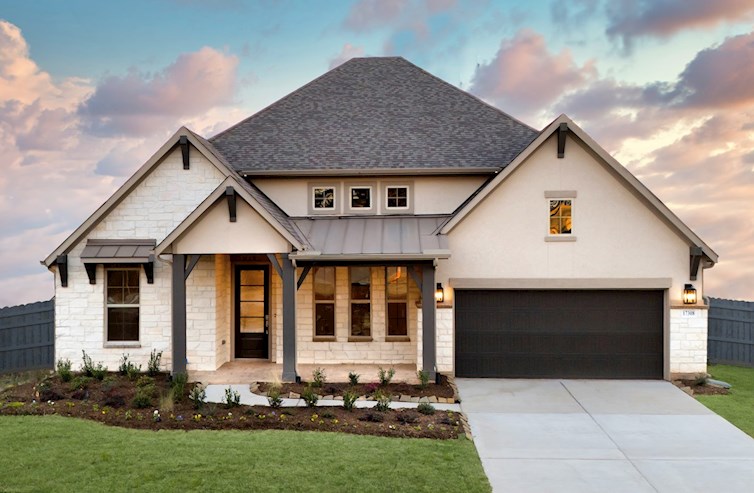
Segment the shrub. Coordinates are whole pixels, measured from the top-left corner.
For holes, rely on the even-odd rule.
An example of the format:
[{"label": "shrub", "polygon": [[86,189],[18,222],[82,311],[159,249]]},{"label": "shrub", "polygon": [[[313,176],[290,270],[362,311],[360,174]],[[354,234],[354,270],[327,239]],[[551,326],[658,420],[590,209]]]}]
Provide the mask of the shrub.
[{"label": "shrub", "polygon": [[147,372],[149,376],[153,376],[157,375],[160,371],[160,364],[162,355],[162,351],[158,351],[154,349],[150,352],[150,356],[147,368]]},{"label": "shrub", "polygon": [[412,411],[403,411],[398,413],[396,417],[397,421],[403,424],[411,424],[416,423],[419,419],[419,415]]},{"label": "shrub", "polygon": [[423,402],[418,404],[417,411],[425,415],[433,415],[435,412],[435,407],[431,404],[427,402]]},{"label": "shrub", "polygon": [[102,363],[99,363],[95,366],[92,361],[91,357],[88,356],[84,350],[82,350],[82,358],[83,362],[82,367],[82,371],[85,376],[97,378],[99,380],[103,379],[107,371],[107,367],[103,366]]},{"label": "shrub", "polygon": [[154,386],[154,379],[148,376],[141,376],[136,382],[136,388],[140,388],[148,386]]},{"label": "shrub", "polygon": [[282,399],[280,389],[278,386],[272,386],[267,392],[267,399],[270,406],[274,408],[279,408],[282,404]]},{"label": "shrub", "polygon": [[358,394],[350,390],[346,390],[343,394],[343,406],[345,410],[350,411],[353,409],[355,403],[358,398]]},{"label": "shrub", "polygon": [[206,391],[204,387],[198,382],[191,390],[189,394],[189,399],[193,400],[193,405],[194,409],[198,409],[204,405],[206,401]]},{"label": "shrub", "polygon": [[360,375],[354,372],[354,371],[350,371],[348,375],[349,381],[351,386],[355,386],[359,384]]},{"label": "shrub", "polygon": [[56,370],[58,374],[63,382],[69,382],[72,378],[73,374],[71,369],[72,365],[71,361],[67,359],[61,359],[57,361]]},{"label": "shrub", "polygon": [[174,374],[171,381],[171,385],[173,392],[173,396],[176,403],[182,400],[184,395],[185,390],[185,386],[188,380],[188,375],[184,372]]},{"label": "shrub", "polygon": [[240,405],[240,394],[229,386],[225,390],[225,396],[224,400],[226,408],[236,407]]},{"label": "shrub", "polygon": [[308,384],[304,390],[301,395],[302,399],[306,402],[307,407],[315,407],[319,399],[318,395],[314,390],[311,384]]},{"label": "shrub", "polygon": [[83,375],[80,375],[73,378],[72,379],[69,386],[71,390],[83,390],[87,388],[92,380],[92,377],[87,377]]},{"label": "shrub", "polygon": [[132,407],[139,409],[142,409],[152,407],[152,395],[148,392],[146,387],[141,387],[136,392],[132,401]]},{"label": "shrub", "polygon": [[118,370],[119,374],[125,376],[132,380],[141,372],[141,366],[136,366],[133,362],[129,361],[129,356],[123,353]]},{"label": "shrub", "polygon": [[174,409],[174,405],[175,401],[174,394],[175,390],[172,388],[164,394],[160,396],[159,409],[165,412],[172,412]]},{"label": "shrub", "polygon": [[430,376],[428,371],[421,370],[417,372],[417,376],[420,382],[420,388],[422,389],[426,389],[428,385]]},{"label": "shrub", "polygon": [[326,378],[325,369],[317,367],[312,374],[312,386],[317,388],[321,388],[327,380]]},{"label": "shrub", "polygon": [[106,373],[107,375],[108,368],[100,363],[98,363],[92,370],[91,372],[93,377],[101,381],[105,378]]},{"label": "shrub", "polygon": [[116,378],[112,376],[106,376],[102,381],[102,390],[106,393],[108,393],[116,386],[117,382]]},{"label": "shrub", "polygon": [[380,366],[378,372],[378,377],[380,386],[387,386],[391,381],[395,374],[395,369],[391,367],[387,371]]},{"label": "shrub", "polygon": [[361,421],[366,421],[371,422],[380,423],[384,421],[384,417],[383,415],[378,413],[368,412],[363,416],[358,419]]},{"label": "shrub", "polygon": [[386,394],[379,390],[374,396],[376,403],[374,407],[375,410],[381,412],[387,412],[390,408],[390,404],[391,400],[390,396]]}]

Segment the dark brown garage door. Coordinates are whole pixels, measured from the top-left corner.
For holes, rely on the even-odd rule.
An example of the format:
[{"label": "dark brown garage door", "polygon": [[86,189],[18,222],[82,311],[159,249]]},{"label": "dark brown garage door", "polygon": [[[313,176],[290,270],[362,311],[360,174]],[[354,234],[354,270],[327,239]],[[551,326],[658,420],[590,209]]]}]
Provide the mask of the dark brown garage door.
[{"label": "dark brown garage door", "polygon": [[455,361],[456,375],[462,377],[553,378],[643,378],[660,379],[663,375],[663,291],[525,290],[457,290],[455,294]]}]

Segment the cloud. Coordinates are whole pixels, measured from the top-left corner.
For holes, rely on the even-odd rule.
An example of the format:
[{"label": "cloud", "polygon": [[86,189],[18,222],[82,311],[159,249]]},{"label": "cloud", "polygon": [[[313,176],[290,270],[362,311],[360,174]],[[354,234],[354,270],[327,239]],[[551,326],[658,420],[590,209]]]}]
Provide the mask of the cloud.
[{"label": "cloud", "polygon": [[647,36],[660,37],[668,37],[682,30],[693,28],[713,27],[723,22],[750,21],[754,16],[754,3],[748,0],[612,0],[605,3],[608,22],[606,33],[610,38],[619,39],[626,50],[630,51],[636,38]]},{"label": "cloud", "polygon": [[176,61],[157,74],[143,74],[134,69],[124,76],[111,76],[104,79],[97,87],[95,91],[79,108],[79,112],[89,131],[97,135],[118,135],[137,136],[148,135],[157,130],[163,130],[178,117],[187,117],[200,114],[213,107],[232,103],[237,89],[237,75],[238,57],[220,52],[208,46],[197,51],[180,55]]},{"label": "cloud", "polygon": [[399,20],[401,16],[411,4],[411,0],[360,0],[352,5],[346,18],[343,23],[346,28],[358,32],[389,26]]},{"label": "cloud", "polygon": [[364,50],[362,47],[351,45],[349,42],[343,45],[340,53],[330,60],[329,68],[332,69],[351,59],[355,57],[364,57]]},{"label": "cloud", "polygon": [[497,53],[488,63],[479,65],[472,78],[470,92],[494,104],[519,117],[532,117],[560,98],[563,94],[585,86],[597,76],[594,61],[589,61],[580,67],[574,60],[569,50],[565,49],[556,54],[551,54],[543,36],[531,30],[521,30],[511,39],[503,39]]}]

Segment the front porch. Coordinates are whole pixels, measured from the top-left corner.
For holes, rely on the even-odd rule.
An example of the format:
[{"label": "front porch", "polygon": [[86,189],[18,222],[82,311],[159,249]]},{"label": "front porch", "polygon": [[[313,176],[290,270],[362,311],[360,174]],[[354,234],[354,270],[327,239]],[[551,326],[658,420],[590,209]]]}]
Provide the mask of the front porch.
[{"label": "front porch", "polygon": [[[189,380],[207,385],[214,384],[249,384],[253,382],[272,382],[279,381],[283,370],[283,365],[269,361],[255,360],[238,360],[225,363],[215,371],[189,371]],[[384,369],[395,368],[394,382],[419,383],[416,373],[416,365],[410,364],[385,365],[371,364],[297,364],[297,373],[304,381],[311,380],[312,372],[317,368],[324,369],[328,382],[348,382],[348,374],[352,371],[360,375],[362,383],[378,381],[378,372],[381,365]]]}]

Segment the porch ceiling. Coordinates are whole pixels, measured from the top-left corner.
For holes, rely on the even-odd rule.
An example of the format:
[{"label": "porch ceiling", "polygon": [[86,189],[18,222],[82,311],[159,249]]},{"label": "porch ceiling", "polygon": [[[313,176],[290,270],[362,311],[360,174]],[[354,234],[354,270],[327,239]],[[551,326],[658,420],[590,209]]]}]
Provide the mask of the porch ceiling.
[{"label": "porch ceiling", "polygon": [[337,218],[295,219],[296,224],[312,245],[313,251],[300,251],[294,256],[300,260],[350,260],[421,259],[448,258],[450,254],[447,236],[434,234],[448,216],[412,217],[382,217],[359,217]]}]

